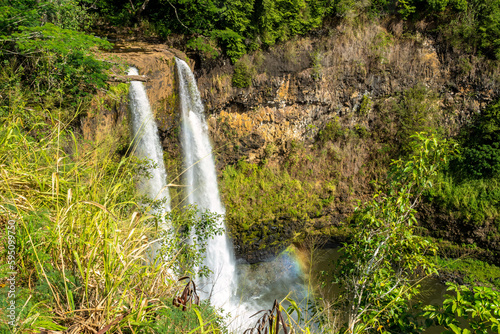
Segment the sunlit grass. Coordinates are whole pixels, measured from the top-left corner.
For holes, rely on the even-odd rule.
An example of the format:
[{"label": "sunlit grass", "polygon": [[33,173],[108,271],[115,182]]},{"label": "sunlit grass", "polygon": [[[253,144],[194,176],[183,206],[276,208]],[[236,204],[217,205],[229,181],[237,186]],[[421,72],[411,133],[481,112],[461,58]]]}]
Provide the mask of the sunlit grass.
[{"label": "sunlit grass", "polygon": [[[158,310],[164,308],[175,291],[176,285],[169,269],[173,264],[151,258],[150,250],[157,234],[155,224],[148,223],[152,218],[136,203],[134,182],[139,164],[133,157],[119,157],[107,147],[99,147],[84,151],[80,148],[77,136],[56,121],[48,126],[50,130],[46,137],[35,140],[15,122],[3,123],[0,129],[0,209],[3,246],[1,250],[2,264],[6,256],[6,224],[9,219],[16,222],[16,275],[18,326],[9,328],[14,332],[23,332],[27,330],[67,330],[80,333],[94,333],[107,326],[131,330],[152,326]],[[11,270],[2,265],[0,282],[4,283]],[[0,317],[5,321],[5,314],[0,313]]]},{"label": "sunlit grass", "polygon": [[498,202],[500,201],[500,184],[499,180],[495,178],[471,180],[462,180],[459,182],[452,176],[447,174],[441,173],[438,180],[433,188],[428,193],[428,195],[444,205],[449,211],[459,211],[466,219],[472,219],[480,224],[486,219],[496,218],[499,214]]}]

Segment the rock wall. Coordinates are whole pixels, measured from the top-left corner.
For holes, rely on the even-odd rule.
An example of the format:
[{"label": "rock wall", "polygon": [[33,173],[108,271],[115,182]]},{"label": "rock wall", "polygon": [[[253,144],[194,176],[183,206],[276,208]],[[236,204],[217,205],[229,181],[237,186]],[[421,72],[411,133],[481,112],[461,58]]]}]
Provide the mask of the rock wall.
[{"label": "rock wall", "polygon": [[[429,109],[441,111],[428,116],[442,127],[444,133],[453,134],[463,124],[499,96],[500,71],[493,63],[471,56],[465,57],[418,32],[404,32],[402,22],[365,23],[357,25],[333,25],[313,36],[301,37],[277,46],[245,56],[235,65],[225,58],[209,59],[197,56],[197,62],[190,61],[198,80],[198,87],[205,105],[219,172],[241,160],[278,169],[287,164],[291,176],[311,186],[322,202],[322,212],[311,213],[307,222],[295,221],[285,235],[292,241],[309,236],[336,237],[343,234],[342,227],[358,201],[369,198],[374,190],[371,180],[383,178],[390,158],[391,147],[403,145],[395,137],[397,117],[390,111],[395,102],[404,99],[404,92],[415,87],[422,87],[435,94],[426,105]],[[108,55],[108,59],[119,58],[148,77],[146,87],[157,120],[164,149],[167,172],[174,177],[182,171],[182,160],[179,149],[179,120],[175,64],[174,55],[187,60],[186,55],[165,45],[136,42],[121,42]],[[254,240],[253,245],[236,245],[240,256],[252,261],[263,260],[278,250],[258,248],[269,240]],[[118,114],[108,115],[104,112],[83,121],[88,133],[105,131],[95,124],[120,121],[125,109],[122,105],[115,108]],[[243,69],[245,79],[251,78],[248,88],[234,87],[233,80],[236,68]],[[440,236],[432,222],[425,222],[434,235]]]},{"label": "rock wall", "polygon": [[357,28],[343,25],[334,27],[322,36],[315,38],[301,38],[242,59],[251,67],[252,85],[248,88],[232,87],[231,80],[234,68],[227,60],[218,60],[201,64],[198,74],[198,84],[208,111],[214,119],[212,125],[225,120],[240,134],[257,133],[267,141],[297,139],[306,140],[310,138],[311,124],[320,128],[328,120],[339,115],[342,121],[354,123],[361,120],[352,114],[359,109],[363,95],[367,95],[374,100],[390,96],[419,84],[441,93],[441,103],[449,112],[446,126],[453,127],[466,121],[471,114],[479,112],[499,94],[499,71],[494,66],[473,57],[466,59],[454,59],[454,54],[443,54],[432,40],[418,33],[413,36],[402,37],[400,24],[385,25],[367,24]]},{"label": "rock wall", "polygon": [[[140,74],[147,77],[145,84],[150,103],[156,118],[161,140],[166,151],[166,165],[168,169],[169,175],[175,175],[179,168],[180,155],[177,135],[179,126],[178,101],[178,91],[176,81],[175,56],[187,60],[185,53],[162,44],[153,44],[128,37],[125,32],[117,35],[114,31],[110,38],[117,41],[112,50],[101,55],[108,61],[117,65],[115,69],[117,75],[123,75],[129,65],[138,68]],[[103,101],[103,97],[99,95],[92,101],[91,111],[81,121],[81,129],[86,140],[99,142],[103,136],[113,133],[117,136],[123,136],[129,140],[127,131],[129,127],[128,120],[128,97],[125,90],[115,93],[114,98],[107,96],[108,101]],[[110,86],[117,86],[111,82]]]},{"label": "rock wall", "polygon": [[[388,164],[389,156],[385,153],[391,145],[402,145],[394,139],[396,116],[389,114],[390,106],[408,90],[420,85],[437,97],[427,104],[440,112],[429,116],[443,128],[443,134],[455,134],[459,127],[499,96],[500,71],[494,63],[471,56],[464,57],[418,32],[404,33],[401,22],[365,23],[358,26],[338,25],[326,29],[319,36],[298,38],[270,49],[245,56],[236,67],[245,68],[252,84],[247,88],[234,87],[232,83],[235,66],[226,59],[205,60],[197,64],[198,85],[207,108],[208,120],[218,155],[218,167],[221,171],[229,164],[233,164],[242,159],[248,162],[280,166],[289,160],[291,143],[299,142],[304,145],[297,168],[312,172],[316,177],[309,177],[309,182],[320,183],[335,182],[333,196],[325,186],[316,185],[316,191],[325,193],[321,197],[335,196],[334,200],[325,206],[321,215],[304,224],[303,232],[310,235],[320,231],[334,234],[353,210],[357,200],[368,198],[374,189],[369,183],[372,179],[383,178],[384,166]],[[318,143],[318,136],[329,122],[357,134],[356,139],[343,135],[327,143]],[[254,257],[246,246],[246,254],[239,254],[248,259]],[[255,249],[254,253],[261,259],[263,249]],[[268,147],[274,147],[277,153],[269,154]]]}]

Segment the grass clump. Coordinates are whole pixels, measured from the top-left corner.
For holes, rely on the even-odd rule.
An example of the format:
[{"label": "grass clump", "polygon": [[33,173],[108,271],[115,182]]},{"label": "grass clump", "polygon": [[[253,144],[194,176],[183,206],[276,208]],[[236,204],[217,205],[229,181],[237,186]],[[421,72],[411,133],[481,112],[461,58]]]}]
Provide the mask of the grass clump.
[{"label": "grass clump", "polygon": [[[121,156],[109,149],[112,145],[85,148],[79,145],[79,138],[69,127],[57,121],[53,114],[48,116],[54,121],[43,126],[45,136],[35,139],[20,124],[19,120],[0,123],[0,256],[0,295],[8,296],[10,287],[8,279],[15,277],[15,293],[11,299],[3,298],[1,302],[0,328],[14,332],[53,330],[83,333],[94,333],[107,328],[111,331],[151,332],[168,308],[178,285],[172,276],[178,244],[167,262],[164,257],[155,257],[152,253],[160,235],[156,223],[162,218],[148,213],[148,207],[153,207],[158,203],[150,202],[146,208],[136,193],[135,182],[138,175],[144,175],[147,168],[133,156]],[[6,306],[12,301],[16,304],[16,319],[9,320]],[[201,325],[179,319],[182,324],[174,324],[194,330]],[[214,318],[217,313],[208,307],[199,319],[205,323],[210,312]]]},{"label": "grass clump", "polygon": [[459,181],[455,179],[452,175],[441,173],[438,179],[438,182],[434,188],[430,189],[427,193],[428,198],[438,203],[447,209],[447,211],[458,213],[464,218],[473,220],[477,224],[481,224],[487,219],[493,219],[498,217],[499,212],[498,203],[500,200],[500,184],[497,179],[486,179]]},{"label": "grass clump", "polygon": [[[139,214],[141,210],[134,201],[134,179],[138,166],[133,157],[119,158],[111,152],[107,154],[96,154],[80,151],[75,135],[62,124],[54,121],[49,135],[37,141],[21,130],[18,123],[3,124],[0,133],[0,169],[2,177],[0,184],[0,209],[2,217],[15,222],[15,256],[17,297],[16,305],[26,307],[18,314],[19,320],[14,329],[20,330],[59,329],[92,332],[110,324],[112,328],[133,328],[162,304],[160,300],[169,296],[172,286],[168,266],[150,260],[148,253],[154,239],[154,227],[147,223],[152,217]],[[2,258],[7,258],[6,229],[2,228]],[[8,277],[9,268],[2,267],[2,282]],[[7,223],[2,220],[2,227]]]},{"label": "grass clump", "polygon": [[336,141],[340,138],[344,136],[345,132],[342,126],[339,122],[338,116],[332,120],[325,124],[324,128],[318,132],[318,140],[323,143],[329,141]]}]

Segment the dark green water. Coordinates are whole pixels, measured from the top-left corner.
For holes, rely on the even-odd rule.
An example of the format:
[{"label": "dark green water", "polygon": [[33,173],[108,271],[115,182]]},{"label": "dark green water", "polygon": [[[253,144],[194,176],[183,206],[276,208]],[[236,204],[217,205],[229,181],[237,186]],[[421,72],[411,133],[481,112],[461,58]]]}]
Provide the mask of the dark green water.
[{"label": "dark green water", "polygon": [[[325,300],[330,301],[335,300],[339,294],[340,290],[337,285],[331,283],[332,275],[336,261],[340,256],[339,248],[333,248],[329,249],[318,249],[307,255],[310,260],[307,269],[307,273],[308,279],[312,281],[312,286],[323,286],[315,293]],[[416,307],[420,302],[424,305],[441,305],[445,298],[447,286],[441,282],[437,277],[427,277],[421,283],[421,294],[414,299],[413,305],[415,312],[421,311]],[[443,332],[444,328],[435,326],[427,329],[424,333],[431,334],[437,334]]]}]

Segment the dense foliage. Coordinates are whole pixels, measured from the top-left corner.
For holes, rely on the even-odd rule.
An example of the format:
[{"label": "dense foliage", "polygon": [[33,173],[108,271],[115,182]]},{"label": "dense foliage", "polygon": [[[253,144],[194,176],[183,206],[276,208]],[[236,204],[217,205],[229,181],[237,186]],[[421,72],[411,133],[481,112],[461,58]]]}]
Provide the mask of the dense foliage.
[{"label": "dense foliage", "polygon": [[448,291],[452,291],[453,295],[448,295],[442,307],[428,306],[424,315],[428,318],[428,322],[434,322],[442,326],[447,329],[449,333],[463,334],[478,333],[496,333],[500,332],[500,293],[492,288],[481,286],[472,287],[464,286],[459,286],[455,284],[449,284]]},{"label": "dense foliage", "polygon": [[109,64],[96,59],[91,51],[100,48],[106,48],[111,45],[106,41],[80,31],[88,27],[90,17],[85,10],[74,1],[68,0],[54,1],[42,1],[16,0],[0,6],[0,61],[2,65],[0,87],[0,114],[5,115],[16,103],[16,94],[20,89],[32,91],[32,107],[36,105],[43,107],[46,102],[70,105],[76,105],[78,98],[92,94],[107,86],[105,70],[109,68]]},{"label": "dense foliage", "polygon": [[[442,23],[440,30],[452,44],[472,52],[480,52],[496,58],[499,54],[500,46],[499,38],[500,4],[498,0],[481,1],[477,0],[378,0],[364,1],[342,0],[329,1],[321,0],[243,0],[233,1],[211,0],[137,0],[126,2],[111,0],[98,0],[88,7],[113,24],[123,24],[127,25],[147,21],[159,35],[164,37],[172,33],[180,33],[191,37],[187,45],[209,56],[217,55],[213,45],[219,44],[233,62],[249,51],[268,47],[278,42],[287,40],[296,35],[302,35],[320,27],[325,20],[339,17],[348,19],[365,14],[374,16],[395,15],[405,20],[428,19],[435,20]],[[87,2],[82,0],[81,4],[84,8]]]},{"label": "dense foliage", "polygon": [[500,176],[500,100],[497,103],[492,105],[478,115],[471,126],[464,130],[461,140],[463,144],[463,149],[462,154],[456,161],[457,169],[460,169],[461,176],[468,178],[490,178]]},{"label": "dense foliage", "polygon": [[431,201],[440,205],[450,212],[455,212],[455,216],[471,221],[476,225],[483,225],[486,219],[490,221],[497,218],[500,212],[498,205],[500,198],[500,150],[499,146],[500,140],[500,103],[496,101],[473,119],[471,123],[463,128],[462,132],[457,138],[460,145],[460,152],[440,175],[440,182],[426,193],[426,197]]},{"label": "dense foliage", "polygon": [[356,242],[344,245],[342,257],[337,265],[338,271],[337,280],[343,290],[340,302],[345,307],[341,310],[347,314],[347,327],[349,332],[354,333],[369,331],[387,333],[397,330],[407,333],[413,330],[411,322],[407,322],[403,318],[408,309],[410,300],[419,293],[419,281],[421,277],[433,273],[436,269],[427,256],[435,254],[436,250],[432,243],[415,233],[416,224],[415,207],[423,190],[431,186],[441,164],[445,163],[452,149],[449,143],[441,141],[434,137],[420,133],[412,137],[411,153],[408,159],[395,161],[386,192],[377,192],[371,201],[356,210],[354,217],[357,229],[353,238]]}]

